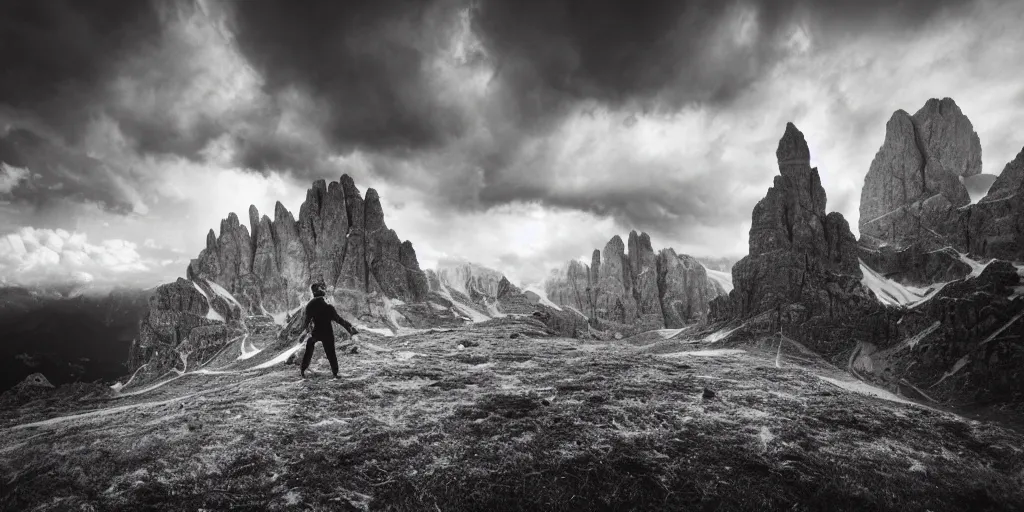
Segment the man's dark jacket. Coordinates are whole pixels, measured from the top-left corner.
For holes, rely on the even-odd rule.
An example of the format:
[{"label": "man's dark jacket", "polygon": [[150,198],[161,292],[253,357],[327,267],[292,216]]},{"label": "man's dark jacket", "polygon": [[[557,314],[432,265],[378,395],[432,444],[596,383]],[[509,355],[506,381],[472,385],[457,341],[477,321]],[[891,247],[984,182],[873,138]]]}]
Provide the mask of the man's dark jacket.
[{"label": "man's dark jacket", "polygon": [[314,297],[305,308],[302,324],[302,330],[305,330],[312,321],[313,326],[312,333],[313,338],[320,341],[333,341],[334,337],[332,325],[332,321],[336,321],[341,325],[351,334],[355,334],[356,331],[351,324],[341,317],[333,306],[327,303],[323,297]]}]

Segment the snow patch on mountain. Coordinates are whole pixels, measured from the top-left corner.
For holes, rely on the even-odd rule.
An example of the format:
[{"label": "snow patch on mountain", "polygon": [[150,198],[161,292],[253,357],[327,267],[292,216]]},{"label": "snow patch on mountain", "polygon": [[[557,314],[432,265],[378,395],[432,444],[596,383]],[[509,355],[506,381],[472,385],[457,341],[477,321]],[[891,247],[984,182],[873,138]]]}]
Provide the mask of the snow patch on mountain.
[{"label": "snow patch on mountain", "polygon": [[903,284],[885,277],[872,269],[860,260],[860,268],[863,275],[861,283],[873,292],[880,302],[887,305],[899,306],[913,308],[925,302],[935,296],[947,283],[937,283],[925,288]]},{"label": "snow patch on mountain", "polygon": [[442,287],[440,291],[439,290],[440,295],[449,300],[460,312],[474,323],[479,323],[490,319],[490,317],[463,303],[455,298],[448,288]]},{"label": "snow patch on mountain", "polygon": [[206,280],[207,283],[215,293],[223,298],[229,302],[235,305],[242,311],[246,311],[238,301],[225,289],[215,282],[210,280]]},{"label": "snow patch on mountain", "polygon": [[[247,334],[242,337],[240,348],[240,354],[237,358],[237,360],[245,360],[250,358],[260,353],[262,349],[256,347],[252,344],[250,340],[250,336]],[[249,347],[247,349],[247,342]]]},{"label": "snow patch on mountain", "polygon": [[861,381],[849,381],[836,379],[819,375],[815,375],[820,379],[836,386],[852,392],[904,404],[919,405],[915,403],[904,399],[890,392],[867,384]]},{"label": "snow patch on mountain", "polygon": [[252,367],[253,370],[268,368],[284,362],[293,354],[299,351],[304,345],[300,343],[291,348],[284,351],[272,359],[259,365]]},{"label": "snow patch on mountain", "polygon": [[524,292],[530,292],[538,296],[538,302],[543,305],[559,311],[564,311],[561,307],[549,300],[545,292],[541,288],[534,286],[532,286],[524,290]]},{"label": "snow patch on mountain", "polygon": [[711,343],[719,341],[724,339],[740,328],[741,327],[737,327],[732,329],[721,329],[706,336],[702,339],[703,342],[707,342]]},{"label": "snow patch on mountain", "polygon": [[500,318],[506,316],[498,310],[496,304],[492,302],[488,302],[487,305],[488,314],[493,318]]},{"label": "snow patch on mountain", "polygon": [[274,313],[270,315],[273,319],[275,324],[283,327],[287,325],[287,319],[301,310],[303,306],[299,306],[289,311],[285,311]]},{"label": "snow patch on mountain", "polygon": [[964,253],[957,252],[958,258],[964,263],[968,265],[971,269],[971,271],[967,278],[974,278],[980,276],[986,267],[995,260],[991,259],[984,263],[971,259]]},{"label": "snow patch on mountain", "polygon": [[212,306],[212,303],[208,294],[200,287],[194,282],[190,282],[200,294],[202,294],[206,301],[208,306],[208,311],[206,315],[206,318],[217,321],[225,322],[224,317],[217,312]]},{"label": "snow patch on mountain", "polygon": [[708,277],[720,284],[727,293],[733,291],[732,273],[709,269],[705,267],[706,272]]}]

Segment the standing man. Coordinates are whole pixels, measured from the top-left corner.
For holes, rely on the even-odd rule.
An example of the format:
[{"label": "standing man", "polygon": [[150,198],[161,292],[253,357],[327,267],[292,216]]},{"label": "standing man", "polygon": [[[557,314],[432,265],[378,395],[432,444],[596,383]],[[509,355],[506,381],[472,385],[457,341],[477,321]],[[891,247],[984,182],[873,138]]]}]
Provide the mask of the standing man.
[{"label": "standing man", "polygon": [[318,340],[322,343],[335,379],[339,378],[339,370],[332,325],[332,321],[337,322],[353,336],[359,333],[352,325],[341,317],[333,306],[327,303],[324,297],[326,293],[326,286],[322,283],[315,283],[310,287],[314,297],[305,308],[302,323],[302,330],[307,332],[312,322],[312,330],[306,340],[306,348],[301,367],[300,373],[305,379],[305,372],[310,364],[315,344]]}]

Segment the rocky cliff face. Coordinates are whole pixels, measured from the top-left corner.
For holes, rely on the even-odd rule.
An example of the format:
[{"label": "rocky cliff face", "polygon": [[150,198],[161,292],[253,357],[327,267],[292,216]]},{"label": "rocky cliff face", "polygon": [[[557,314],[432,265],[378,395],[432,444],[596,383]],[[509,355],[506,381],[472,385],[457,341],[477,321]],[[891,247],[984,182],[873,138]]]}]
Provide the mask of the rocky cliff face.
[{"label": "rocky cliff face", "polygon": [[687,255],[677,255],[673,249],[667,248],[660,251],[657,256],[657,286],[665,328],[677,328],[690,324],[706,322],[710,302],[716,297],[726,295],[726,291],[716,282],[708,277],[704,266],[695,259]]},{"label": "rocky cliff face", "polygon": [[620,237],[615,236],[606,245],[603,251],[594,251],[590,266],[575,260],[553,271],[545,283],[545,291],[549,299],[556,304],[574,309],[597,322],[621,326],[623,330],[674,328],[706,320],[710,300],[725,292],[709,278],[703,266],[695,259],[686,255],[678,255],[670,248],[655,254],[649,235],[632,231],[628,239],[628,250]]},{"label": "rocky cliff face", "polygon": [[185,371],[193,364],[209,359],[231,339],[242,335],[244,329],[243,312],[240,304],[220,292],[207,280],[193,281],[180,278],[175,282],[159,286],[150,298],[148,310],[140,323],[139,336],[133,343],[129,355],[128,368],[137,371],[138,380],[150,380],[165,374],[174,369]]},{"label": "rocky cliff face", "polygon": [[970,254],[977,258],[1024,259],[1024,198],[1019,194],[1024,178],[1024,151],[1006,166],[983,198],[971,206],[968,191],[961,178],[978,177],[981,165],[980,143],[968,119],[950,98],[931,99],[912,118],[902,110],[895,112],[886,127],[886,137],[866,176],[860,206],[861,258],[871,266],[886,275],[902,282],[924,285],[963,278],[972,270],[957,254]]},{"label": "rocky cliff face", "polygon": [[961,215],[966,218],[966,247],[971,253],[981,257],[991,257],[1014,261],[1024,261],[1024,148],[1014,159],[1006,165],[989,190],[988,194],[968,210]]},{"label": "rocky cliff face", "polygon": [[734,265],[732,270],[734,289],[729,295],[712,301],[712,321],[742,321],[751,332],[773,332],[781,329],[827,356],[836,356],[849,340],[871,336],[888,327],[888,321],[866,323],[864,319],[884,310],[861,284],[862,276],[857,259],[857,243],[842,214],[826,212],[826,197],[817,169],[809,167],[809,152],[804,136],[793,124],[789,122],[776,152],[780,172],[765,197],[754,207],[749,238],[749,254]]},{"label": "rocky cliff face", "polygon": [[140,332],[131,349],[129,367],[139,370],[141,380],[173,370],[184,371],[194,362],[206,360],[233,339],[269,325],[273,318],[282,323],[296,312],[310,296],[309,286],[316,281],[326,284],[332,302],[351,322],[390,329],[461,324],[464,318],[446,314],[452,309],[426,303],[429,294],[427,276],[420,268],[411,242],[402,242],[394,231],[387,227],[377,192],[369,188],[364,199],[350,177],[344,174],[338,182],[315,181],[300,208],[297,220],[280,202],[276,203],[273,221],[251,206],[248,213],[251,233],[234,212],[221,222],[219,233],[209,230],[205,247],[187,268],[187,278],[158,287],[150,300],[148,310],[140,325]]},{"label": "rocky cliff face", "polygon": [[207,246],[189,266],[187,275],[192,281],[211,280],[226,288],[251,314],[274,313],[291,310],[303,303],[312,282],[323,282],[339,302],[355,316],[368,319],[374,316],[376,297],[384,297],[409,302],[423,301],[428,289],[426,274],[420,269],[411,243],[401,241],[395,232],[387,227],[377,192],[373,188],[367,191],[365,200],[349,176],[344,174],[339,182],[315,181],[299,210],[298,221],[280,202],[275,206],[275,220],[261,216],[254,206],[250,207],[249,216],[252,235],[233,212],[221,223],[219,236],[212,229],[207,236]]},{"label": "rocky cliff face", "polygon": [[925,286],[937,291],[913,305],[897,307],[899,319],[892,345],[883,340],[864,341],[854,349],[854,370],[862,376],[915,396],[960,402],[1024,403],[1024,388],[1019,373],[1024,360],[1020,349],[1024,327],[1024,188],[1024,150],[1004,168],[983,198],[971,206],[959,178],[976,176],[981,165],[979,143],[966,117],[949,98],[940,101],[933,98],[910,120],[899,110],[887,126],[886,140],[867,174],[861,200],[861,225],[860,256],[868,267],[890,281],[885,287]]},{"label": "rocky cliff face", "polygon": [[897,343],[887,344],[873,341],[860,344],[854,350],[854,370],[863,377],[902,391],[909,396],[960,403],[996,402],[1024,407],[1024,355],[1021,350],[1024,333],[1024,266],[1016,267],[1009,262],[996,260],[988,264],[974,276],[946,284],[930,299],[912,308],[901,308],[898,326]]},{"label": "rocky cliff face", "polygon": [[981,170],[980,140],[971,123],[951,98],[940,99],[931,99],[912,117],[902,110],[895,112],[887,124],[885,141],[872,162],[862,192],[859,227],[863,243],[871,247],[892,246],[896,251],[920,242],[927,251],[948,245],[948,238],[956,236],[957,217],[956,208],[970,204],[970,198],[961,178],[979,174]]}]

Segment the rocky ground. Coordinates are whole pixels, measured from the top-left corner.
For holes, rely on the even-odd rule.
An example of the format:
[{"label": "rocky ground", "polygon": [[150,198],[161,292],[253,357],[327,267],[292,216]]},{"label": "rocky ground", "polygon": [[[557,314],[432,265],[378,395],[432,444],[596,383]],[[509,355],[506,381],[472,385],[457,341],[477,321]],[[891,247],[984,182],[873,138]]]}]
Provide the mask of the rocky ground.
[{"label": "rocky ground", "polygon": [[548,337],[524,320],[494,320],[468,328],[356,340],[360,352],[341,356],[343,379],[333,380],[322,355],[314,361],[314,374],[304,381],[287,361],[287,348],[256,336],[231,345],[200,369],[116,392],[86,385],[8,394],[0,411],[0,510],[951,510],[1024,510],[1024,435],[994,424],[969,420],[911,402],[863,384],[792,343],[769,339],[737,346],[690,339],[685,331],[656,331],[634,339],[600,342]]}]

